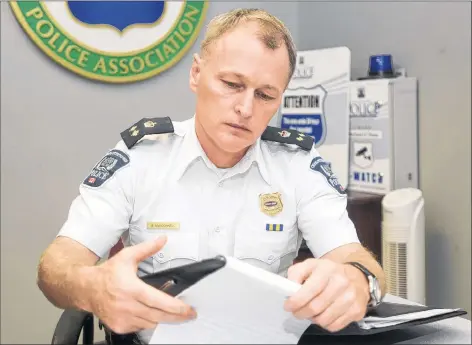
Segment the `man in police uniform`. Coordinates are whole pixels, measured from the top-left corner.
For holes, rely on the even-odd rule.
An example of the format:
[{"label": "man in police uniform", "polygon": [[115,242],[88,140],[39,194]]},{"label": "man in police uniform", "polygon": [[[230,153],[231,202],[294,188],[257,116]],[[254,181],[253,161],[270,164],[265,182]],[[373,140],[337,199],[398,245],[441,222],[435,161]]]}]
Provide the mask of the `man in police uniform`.
[{"label": "man in police uniform", "polygon": [[[149,340],[149,332],[160,322],[179,322],[196,316],[198,310],[141,282],[136,276],[193,262],[219,254],[231,256],[302,284],[300,291],[286,301],[285,308],[300,318],[306,318],[330,331],[336,331],[363,317],[368,307],[377,305],[385,290],[382,268],[360,244],[355,229],[346,212],[346,194],[325,160],[315,151],[312,138],[291,130],[287,131],[267,126],[280,105],[283,93],[294,71],[296,54],[289,32],[279,20],[262,10],[234,10],[214,18],[209,26],[199,55],[195,54],[189,77],[190,88],[196,95],[196,111],[191,119],[179,123],[160,116],[140,120],[121,133],[122,139],[94,168],[80,186],[80,194],[72,203],[67,221],[41,258],[38,275],[38,285],[49,300],[59,308],[78,308],[92,312],[115,333],[139,332],[144,342]],[[293,265],[303,237],[316,258]],[[126,247],[112,258],[96,266],[99,259],[105,257],[121,237]]]}]

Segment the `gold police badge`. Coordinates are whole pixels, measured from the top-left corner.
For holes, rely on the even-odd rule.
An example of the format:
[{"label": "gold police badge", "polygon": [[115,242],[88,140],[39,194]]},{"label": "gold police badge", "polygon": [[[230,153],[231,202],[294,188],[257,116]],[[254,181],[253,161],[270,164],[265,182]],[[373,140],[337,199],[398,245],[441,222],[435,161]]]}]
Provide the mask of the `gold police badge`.
[{"label": "gold police badge", "polygon": [[277,192],[277,193],[264,194],[260,194],[259,196],[260,202],[260,208],[263,213],[268,215],[270,216],[274,216],[280,213],[283,209],[283,204],[281,198],[281,194]]}]

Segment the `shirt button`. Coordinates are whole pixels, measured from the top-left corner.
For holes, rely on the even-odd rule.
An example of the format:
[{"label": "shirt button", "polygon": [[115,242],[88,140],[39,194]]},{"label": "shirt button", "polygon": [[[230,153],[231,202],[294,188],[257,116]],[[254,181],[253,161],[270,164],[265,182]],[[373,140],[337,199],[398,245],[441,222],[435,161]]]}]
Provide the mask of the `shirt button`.
[{"label": "shirt button", "polygon": [[272,261],[274,258],[273,254],[272,256],[271,254],[268,258],[269,261]]},{"label": "shirt button", "polygon": [[219,233],[220,231],[220,227],[216,227],[215,230],[215,232]]},{"label": "shirt button", "polygon": [[223,187],[223,182],[218,182],[218,187]]},{"label": "shirt button", "polygon": [[164,256],[164,254],[163,253],[159,253],[158,256],[158,257],[163,258]]}]

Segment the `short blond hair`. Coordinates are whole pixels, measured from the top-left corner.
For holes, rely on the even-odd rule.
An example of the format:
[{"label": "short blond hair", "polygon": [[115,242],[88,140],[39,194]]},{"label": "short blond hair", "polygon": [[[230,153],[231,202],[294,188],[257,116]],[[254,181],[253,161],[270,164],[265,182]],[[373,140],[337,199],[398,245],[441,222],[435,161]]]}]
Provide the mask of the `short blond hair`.
[{"label": "short blond hair", "polygon": [[289,81],[294,73],[296,62],[296,48],[292,37],[288,29],[281,20],[264,10],[258,9],[235,9],[219,15],[215,17],[209,22],[205,36],[201,44],[201,48],[202,52],[207,51],[209,45],[218,39],[225,33],[234,28],[242,22],[256,21],[260,26],[260,30],[257,35],[267,48],[274,50],[278,48],[284,43],[288,52],[289,60]]}]

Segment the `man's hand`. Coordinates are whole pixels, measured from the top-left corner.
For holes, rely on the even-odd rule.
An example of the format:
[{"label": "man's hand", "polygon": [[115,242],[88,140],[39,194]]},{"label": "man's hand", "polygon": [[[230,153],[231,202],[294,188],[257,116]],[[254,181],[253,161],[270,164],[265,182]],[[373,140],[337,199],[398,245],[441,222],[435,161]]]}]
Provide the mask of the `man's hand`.
[{"label": "man's hand", "polygon": [[89,309],[108,327],[117,334],[124,334],[155,327],[160,322],[178,322],[193,318],[197,315],[194,310],[183,302],[143,282],[137,275],[137,268],[138,264],[158,251],[165,245],[166,238],[160,238],[156,240],[146,242],[123,249],[109,260],[98,266],[92,267],[85,267],[96,281],[92,288]]},{"label": "man's hand", "polygon": [[308,259],[303,262],[293,265],[288,272],[288,279],[302,284],[300,290],[286,301],[285,309],[293,313],[298,319],[309,319],[316,324],[331,332],[336,332],[344,328],[353,321],[359,321],[365,316],[368,302],[370,298],[367,279],[360,277],[361,273],[356,271],[357,269],[349,265],[341,264],[325,259]]}]

